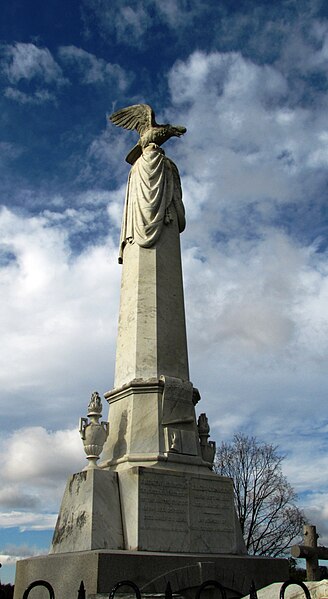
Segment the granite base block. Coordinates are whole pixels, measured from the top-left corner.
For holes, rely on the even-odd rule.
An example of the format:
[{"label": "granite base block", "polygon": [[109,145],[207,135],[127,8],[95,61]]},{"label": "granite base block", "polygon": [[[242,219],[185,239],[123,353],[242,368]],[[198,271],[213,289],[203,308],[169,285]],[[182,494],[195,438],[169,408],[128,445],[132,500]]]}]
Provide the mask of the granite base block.
[{"label": "granite base block", "polygon": [[95,469],[91,469],[74,474],[68,479],[55,529],[50,553],[58,553],[98,549],[124,549],[123,533],[117,473]]},{"label": "granite base block", "polygon": [[119,473],[119,477],[125,544],[126,550],[157,551],[180,553],[194,552],[208,554],[216,553],[231,554],[246,554],[246,549],[235,514],[232,483],[231,479],[214,474],[205,469],[204,473],[191,473],[147,467],[135,467]]},{"label": "granite base block", "polygon": [[[227,588],[228,599],[236,596],[236,592],[242,595],[247,595],[252,579],[258,589],[276,581],[285,581],[288,577],[288,560],[280,559],[244,556],[191,554],[175,554],[135,551],[109,551],[89,551],[55,554],[21,560],[17,562],[15,590],[14,599],[21,599],[26,588],[33,581],[39,579],[47,580],[53,586],[56,599],[75,599],[82,579],[85,586],[87,599],[92,595],[107,594],[116,583],[122,580],[132,580],[144,593],[163,593],[169,580],[173,591],[180,594],[188,599],[194,596],[196,588],[206,580],[216,579]],[[34,588],[33,599],[48,599],[48,592],[44,589]]]}]

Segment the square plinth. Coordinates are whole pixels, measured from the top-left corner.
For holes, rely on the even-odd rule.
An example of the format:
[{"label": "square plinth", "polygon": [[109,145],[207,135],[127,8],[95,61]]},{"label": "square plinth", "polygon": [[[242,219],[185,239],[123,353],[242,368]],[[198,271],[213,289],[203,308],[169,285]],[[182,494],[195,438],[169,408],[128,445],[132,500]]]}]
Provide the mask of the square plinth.
[{"label": "square plinth", "polygon": [[245,547],[235,515],[232,483],[231,479],[210,473],[202,474],[139,466],[118,473],[119,477],[125,545],[126,550],[177,552],[224,553],[239,554],[245,553]]},{"label": "square plinth", "polygon": [[[197,588],[207,580],[218,580],[226,589],[228,598],[246,595],[249,591],[253,579],[257,589],[261,588],[275,581],[282,581],[288,579],[288,561],[283,559],[266,558],[245,556],[190,554],[172,554],[145,552],[109,551],[87,551],[48,555],[21,560],[17,563],[14,599],[21,599],[27,586],[35,580],[46,580],[53,586],[56,599],[76,598],[81,579],[84,583],[87,597],[100,593],[107,596],[114,585],[123,580],[130,580],[137,584],[144,593],[164,593],[169,580],[174,593],[179,593],[188,599],[193,599]],[[34,588],[31,595],[35,599],[49,599],[49,592],[45,589]]]}]

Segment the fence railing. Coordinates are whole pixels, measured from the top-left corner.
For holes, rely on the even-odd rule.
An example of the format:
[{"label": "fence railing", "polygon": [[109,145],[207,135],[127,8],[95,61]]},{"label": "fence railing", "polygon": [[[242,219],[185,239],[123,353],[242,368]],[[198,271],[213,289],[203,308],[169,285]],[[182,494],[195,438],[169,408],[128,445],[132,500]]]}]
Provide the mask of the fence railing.
[{"label": "fence railing", "polygon": [[289,581],[284,582],[280,590],[280,599],[284,599],[285,595],[285,592],[288,586],[293,585],[291,584],[297,585],[301,587],[306,597],[306,599],[311,599],[311,595],[308,588],[307,587],[303,582],[299,581],[287,580]]},{"label": "fence railing", "polygon": [[[215,588],[219,590],[222,599],[227,599],[226,591],[223,585],[217,580],[207,580],[198,587],[195,594],[195,599],[201,599],[201,596],[204,590],[210,588]],[[121,580],[111,590],[108,595],[108,599],[115,599],[115,596],[118,590],[123,587],[130,587],[134,592],[136,599],[141,599],[141,592],[139,588],[134,582],[127,580]],[[44,580],[36,580],[29,585],[24,592],[22,599],[27,599],[32,589],[36,587],[45,587],[48,591],[49,595],[49,599],[56,599],[54,590],[51,584]],[[304,592],[306,599],[311,599],[311,595],[308,588],[303,582],[290,579],[283,583],[280,589],[279,595],[279,599],[285,599],[285,593],[287,588],[291,585],[299,586]],[[76,599],[87,599],[85,586],[82,580],[78,589]],[[164,594],[165,599],[174,599],[174,594],[170,582],[168,582],[165,589]],[[249,599],[258,599],[257,591],[255,587],[254,581],[252,581],[249,591]],[[242,596],[240,592],[234,591],[239,597]],[[75,599],[73,596],[66,599]]]}]

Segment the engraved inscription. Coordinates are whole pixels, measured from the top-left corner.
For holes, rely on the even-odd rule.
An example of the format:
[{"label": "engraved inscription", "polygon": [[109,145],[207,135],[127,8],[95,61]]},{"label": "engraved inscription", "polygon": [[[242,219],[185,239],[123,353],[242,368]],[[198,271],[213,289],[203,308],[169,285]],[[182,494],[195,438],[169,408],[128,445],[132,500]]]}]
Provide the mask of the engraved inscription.
[{"label": "engraved inscription", "polygon": [[143,474],[140,479],[140,484],[139,488],[141,512],[143,516],[140,523],[141,528],[146,529],[187,532],[189,528],[188,515],[188,506],[189,502],[188,491],[188,486],[185,481],[184,477],[178,477],[165,474],[151,475]]},{"label": "engraved inscription", "polygon": [[233,533],[234,528],[232,487],[224,481],[219,479],[179,475],[173,475],[165,473],[148,473],[144,471],[140,477],[139,486],[140,528],[146,530],[160,530],[168,533],[193,531],[201,534],[208,533]]},{"label": "engraved inscription", "polygon": [[191,497],[190,508],[193,515],[192,520],[192,527],[194,530],[229,532],[233,531],[232,495],[230,486],[225,485],[222,481],[210,479],[206,481],[199,479],[193,479]]}]

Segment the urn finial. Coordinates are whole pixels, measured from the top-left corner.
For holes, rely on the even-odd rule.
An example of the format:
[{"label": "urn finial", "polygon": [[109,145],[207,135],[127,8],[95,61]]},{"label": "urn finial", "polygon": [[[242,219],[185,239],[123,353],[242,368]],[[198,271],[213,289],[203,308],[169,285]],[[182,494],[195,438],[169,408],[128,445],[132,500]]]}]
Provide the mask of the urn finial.
[{"label": "urn finial", "polygon": [[198,432],[200,440],[200,444],[203,460],[211,464],[211,468],[213,468],[213,464],[215,456],[216,449],[216,445],[214,441],[208,441],[210,434],[210,428],[208,423],[208,419],[205,413],[201,413],[198,419]]},{"label": "urn finial", "polygon": [[96,391],[91,394],[91,399],[88,405],[88,409],[87,416],[89,417],[90,421],[86,418],[80,418],[79,425],[79,431],[89,463],[84,469],[85,470],[99,468],[96,463],[102,451],[105,442],[108,436],[109,428],[109,423],[104,421],[99,424],[99,420],[102,414],[102,405],[99,393]]}]

